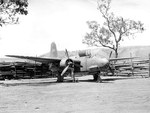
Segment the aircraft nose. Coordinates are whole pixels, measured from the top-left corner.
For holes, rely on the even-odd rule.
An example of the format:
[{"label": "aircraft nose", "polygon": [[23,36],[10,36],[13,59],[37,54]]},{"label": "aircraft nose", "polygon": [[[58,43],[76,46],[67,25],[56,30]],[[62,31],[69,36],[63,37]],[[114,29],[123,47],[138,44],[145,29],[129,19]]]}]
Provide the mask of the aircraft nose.
[{"label": "aircraft nose", "polygon": [[109,60],[105,58],[99,58],[97,61],[98,66],[101,67],[102,67],[108,64],[109,62]]},{"label": "aircraft nose", "polygon": [[103,58],[102,61],[104,65],[109,63],[109,60],[105,58]]}]

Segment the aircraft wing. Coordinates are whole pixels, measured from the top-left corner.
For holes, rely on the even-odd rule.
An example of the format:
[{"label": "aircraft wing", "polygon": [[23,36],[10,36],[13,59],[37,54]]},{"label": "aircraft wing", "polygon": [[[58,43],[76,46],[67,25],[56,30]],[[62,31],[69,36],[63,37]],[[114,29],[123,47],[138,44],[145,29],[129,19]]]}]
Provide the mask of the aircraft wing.
[{"label": "aircraft wing", "polygon": [[61,60],[62,59],[56,58],[47,58],[37,57],[25,56],[11,55],[5,55],[8,57],[12,57],[17,58],[30,60],[43,63],[57,63],[58,61],[58,64]]},{"label": "aircraft wing", "polygon": [[130,64],[116,64],[113,66],[117,68],[124,67],[128,67],[132,65]]},{"label": "aircraft wing", "polygon": [[6,68],[12,66],[10,65],[0,65],[0,68]]},{"label": "aircraft wing", "polygon": [[114,61],[121,60],[125,60],[137,58],[139,57],[124,57],[122,58],[110,58],[109,61]]}]

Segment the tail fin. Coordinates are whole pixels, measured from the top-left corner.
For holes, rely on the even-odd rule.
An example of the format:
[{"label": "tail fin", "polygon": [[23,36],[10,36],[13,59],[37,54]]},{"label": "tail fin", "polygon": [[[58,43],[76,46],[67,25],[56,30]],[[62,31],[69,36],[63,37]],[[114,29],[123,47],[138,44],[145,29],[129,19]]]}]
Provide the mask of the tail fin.
[{"label": "tail fin", "polygon": [[58,57],[57,48],[55,42],[52,42],[51,45],[50,57]]}]

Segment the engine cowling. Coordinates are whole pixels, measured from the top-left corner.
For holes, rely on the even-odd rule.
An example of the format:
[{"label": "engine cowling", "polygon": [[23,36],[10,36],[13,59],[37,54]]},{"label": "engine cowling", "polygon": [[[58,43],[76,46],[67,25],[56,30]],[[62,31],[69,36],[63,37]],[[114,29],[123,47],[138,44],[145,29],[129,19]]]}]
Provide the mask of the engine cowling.
[{"label": "engine cowling", "polygon": [[62,59],[60,62],[60,67],[65,67],[71,64],[73,64],[73,60],[71,59],[69,59],[65,58],[67,59]]}]

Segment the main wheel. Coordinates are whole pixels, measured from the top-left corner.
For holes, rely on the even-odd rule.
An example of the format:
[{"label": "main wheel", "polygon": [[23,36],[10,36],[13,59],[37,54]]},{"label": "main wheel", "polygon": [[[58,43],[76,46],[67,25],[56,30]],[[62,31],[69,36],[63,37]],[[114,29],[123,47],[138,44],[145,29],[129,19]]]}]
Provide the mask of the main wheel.
[{"label": "main wheel", "polygon": [[93,75],[93,80],[96,81],[97,81],[98,75],[96,74]]},{"label": "main wheel", "polygon": [[94,81],[99,82],[100,82],[101,84],[102,80],[100,76],[100,72],[97,72],[97,73],[93,75]]}]

